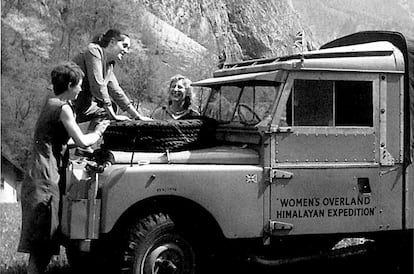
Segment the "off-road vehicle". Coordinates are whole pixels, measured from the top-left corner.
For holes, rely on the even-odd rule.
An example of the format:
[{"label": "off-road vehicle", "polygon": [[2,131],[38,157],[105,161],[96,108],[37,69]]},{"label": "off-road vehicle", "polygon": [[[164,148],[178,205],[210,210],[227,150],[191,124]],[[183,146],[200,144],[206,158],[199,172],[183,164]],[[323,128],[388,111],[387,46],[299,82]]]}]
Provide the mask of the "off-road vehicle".
[{"label": "off-road vehicle", "polygon": [[62,229],[68,240],[68,254],[70,262],[75,264],[90,254],[104,250],[112,266],[134,273],[193,273],[201,269],[210,255],[225,250],[248,250],[258,262],[270,262],[279,256],[285,257],[290,246],[296,245],[296,250],[333,245],[343,237],[363,237],[370,240],[401,232],[412,233],[414,210],[413,125],[414,101],[414,44],[399,33],[374,31],[352,34],[323,45],[320,49],[289,56],[253,60],[229,64],[214,72],[213,77],[193,83],[200,91],[202,99],[202,116],[190,120],[171,122],[114,122],[105,133],[102,146],[92,159],[73,159],[68,167],[66,191],[63,200]]}]

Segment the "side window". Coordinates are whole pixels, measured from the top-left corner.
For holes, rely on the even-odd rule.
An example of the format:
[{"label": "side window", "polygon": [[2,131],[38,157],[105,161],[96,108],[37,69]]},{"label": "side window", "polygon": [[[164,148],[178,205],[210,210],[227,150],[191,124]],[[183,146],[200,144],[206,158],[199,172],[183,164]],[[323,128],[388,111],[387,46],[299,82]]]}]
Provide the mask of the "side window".
[{"label": "side window", "polygon": [[205,107],[204,115],[224,123],[229,122],[242,122],[246,124],[256,124],[269,115],[270,115],[271,109],[278,94],[280,86],[280,83],[259,83],[249,82],[249,85],[224,85],[212,90],[210,96],[208,97],[204,94],[204,98],[208,98],[208,103],[204,103]]},{"label": "side window", "polygon": [[288,125],[301,126],[329,126],[333,125],[333,81],[307,80],[295,80],[294,83],[293,91],[289,99],[288,106],[288,111],[290,118],[288,114]]},{"label": "side window", "polygon": [[336,127],[352,126],[357,127],[373,127],[373,107],[372,98],[373,86],[371,81],[344,81],[322,80],[309,80],[295,79],[293,89],[288,100],[286,111],[286,121],[288,126],[313,126]]},{"label": "side window", "polygon": [[206,109],[204,113],[205,116],[224,122],[230,122],[232,118],[235,106],[235,103],[239,97],[241,91],[241,87],[228,86],[224,86],[220,89],[213,89],[209,98],[209,100],[206,105]]},{"label": "side window", "polygon": [[246,119],[252,121],[255,119],[254,114],[256,114],[261,121],[265,116],[269,114],[270,109],[273,103],[275,95],[277,92],[277,86],[262,86],[258,85],[256,86],[245,86],[241,97],[239,103],[245,105],[251,109],[251,111],[243,113]]},{"label": "side window", "polygon": [[366,81],[335,81],[335,126],[364,126],[373,127],[373,87],[372,82]]}]

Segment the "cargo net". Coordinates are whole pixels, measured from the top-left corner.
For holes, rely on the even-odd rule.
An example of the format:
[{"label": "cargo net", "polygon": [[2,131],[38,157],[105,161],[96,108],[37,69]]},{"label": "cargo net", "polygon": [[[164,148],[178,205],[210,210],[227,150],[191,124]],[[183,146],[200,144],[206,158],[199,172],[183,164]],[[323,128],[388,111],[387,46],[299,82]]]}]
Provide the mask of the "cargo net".
[{"label": "cargo net", "polygon": [[205,117],[197,119],[165,121],[130,121],[112,122],[103,135],[103,141],[102,148],[115,151],[140,152],[155,152],[176,151],[210,147],[215,145],[215,137],[216,121]]}]

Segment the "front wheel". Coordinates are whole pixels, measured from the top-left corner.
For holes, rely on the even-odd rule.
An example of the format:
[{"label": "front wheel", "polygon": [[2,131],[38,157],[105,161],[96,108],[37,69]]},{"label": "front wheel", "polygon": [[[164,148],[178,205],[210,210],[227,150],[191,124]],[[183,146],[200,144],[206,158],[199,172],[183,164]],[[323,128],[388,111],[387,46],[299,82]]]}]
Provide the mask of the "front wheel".
[{"label": "front wheel", "polygon": [[190,274],[195,273],[195,264],[196,256],[190,243],[179,232],[175,224],[168,215],[161,213],[150,215],[140,220],[130,227],[126,236],[126,244],[122,252],[123,256],[123,263],[122,268],[126,273],[143,274],[163,274],[167,273],[182,274]]}]

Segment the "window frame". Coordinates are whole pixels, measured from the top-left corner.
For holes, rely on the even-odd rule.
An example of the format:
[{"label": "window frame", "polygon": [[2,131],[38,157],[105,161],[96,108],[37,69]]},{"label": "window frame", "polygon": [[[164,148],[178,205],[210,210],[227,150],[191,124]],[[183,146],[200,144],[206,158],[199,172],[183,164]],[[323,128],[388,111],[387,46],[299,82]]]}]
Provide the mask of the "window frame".
[{"label": "window frame", "polygon": [[[273,88],[272,92],[276,93],[272,96],[272,100],[269,103],[268,116],[273,115],[274,111],[274,107],[277,103],[280,97],[281,91],[281,87],[282,89],[284,83],[280,82],[257,82],[250,81],[237,84],[228,84],[214,87],[210,89],[204,109],[202,111],[203,115],[206,115],[208,103],[210,102],[213,92],[217,92],[219,95],[217,96],[222,96],[223,91],[223,87],[234,87],[240,89],[237,100],[236,99],[234,109],[232,109],[232,113],[230,121],[216,120],[221,124],[228,124],[235,123],[239,124],[241,121],[235,121],[235,117],[238,105],[240,104],[244,93],[250,91],[245,91],[246,88],[252,88],[253,99],[252,103],[255,104],[258,95],[257,87],[262,87]],[[219,104],[220,113],[223,105]],[[262,121],[267,118],[263,116]],[[256,105],[252,108],[255,110]]]},{"label": "window frame", "polygon": [[[298,72],[291,72],[284,87],[277,111],[272,123],[273,127],[277,128],[277,131],[286,132],[291,132],[316,133],[320,132],[327,133],[343,133],[356,134],[363,133],[372,134],[379,125],[378,117],[379,105],[380,77],[378,73],[362,72],[352,72],[314,71],[300,71]],[[287,103],[290,95],[294,87],[294,80],[315,80],[338,81],[367,81],[372,82],[372,86],[373,126],[301,126],[279,126],[283,115],[286,114]],[[335,108],[335,103],[333,106],[333,112]]]}]

